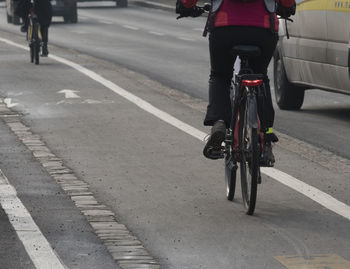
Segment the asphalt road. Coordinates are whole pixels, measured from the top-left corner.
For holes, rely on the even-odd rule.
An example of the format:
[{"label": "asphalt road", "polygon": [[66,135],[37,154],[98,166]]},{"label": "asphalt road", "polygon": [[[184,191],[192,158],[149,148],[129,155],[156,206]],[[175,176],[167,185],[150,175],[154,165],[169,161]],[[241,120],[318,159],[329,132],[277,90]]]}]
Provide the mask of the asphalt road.
[{"label": "asphalt road", "polygon": [[[244,214],[239,191],[233,204],[225,199],[223,163],[205,160],[201,153],[203,142],[155,117],[89,77],[51,58],[43,59],[40,66],[28,64],[28,52],[0,41],[1,79],[0,92],[3,98],[11,98],[12,110],[21,113],[23,122],[47,144],[48,148],[70,168],[77,177],[89,183],[91,192],[100,203],[109,207],[116,215],[118,222],[125,224],[163,268],[292,268],[292,263],[320,265],[325,263],[330,269],[349,268],[350,254],[349,219],[342,216],[267,176],[260,187],[256,215],[251,217]],[[50,29],[50,52],[80,64],[173,116],[204,132],[209,131],[201,125],[204,114],[209,67],[207,41],[200,36],[205,19],[176,21],[171,13],[161,10],[148,9],[131,5],[127,10],[108,7],[85,7],[79,9],[79,24],[67,25],[57,21]],[[276,168],[330,195],[341,202],[349,205],[350,97],[315,91],[307,94],[303,109],[298,112],[277,111],[276,129],[282,133],[283,140],[275,149],[277,160]],[[33,218],[54,247],[63,237],[66,244],[56,251],[68,268],[70,268],[110,268],[111,260],[105,248],[92,233],[86,221],[68,200],[65,194],[54,195],[60,191],[42,192],[40,206],[45,206],[45,210],[34,211]],[[19,196],[30,212],[39,203],[33,197],[40,196],[39,184],[31,183],[32,174],[41,169],[39,163],[19,151],[15,164],[7,161],[9,152],[3,149],[1,153],[1,168],[13,186],[21,189]],[[73,261],[76,232],[61,235],[59,229],[50,228],[50,204],[45,205],[45,199],[58,199],[51,204],[60,206],[61,215],[68,214],[84,227],[82,238],[87,234],[98,250],[96,255],[107,264],[102,267],[98,267],[90,260]],[[18,27],[4,24],[0,26],[1,37],[25,45],[24,36],[18,33]],[[29,268],[31,262],[17,240],[12,246],[24,260],[15,260],[24,268]],[[4,213],[0,211],[4,230],[8,231],[3,242],[10,242],[15,236]],[[0,268],[18,268],[2,243],[0,248],[7,265]],[[3,124],[0,129],[12,141],[1,144],[22,146]],[[43,172],[39,179],[50,183],[51,188],[60,188]],[[74,90],[75,98],[59,92],[63,89]],[[22,176],[29,183],[25,189],[18,179]],[[30,172],[28,159],[37,166]],[[58,217],[51,225],[59,223],[62,218]],[[3,8],[0,15],[6,20]],[[22,155],[25,160],[17,161]]]}]

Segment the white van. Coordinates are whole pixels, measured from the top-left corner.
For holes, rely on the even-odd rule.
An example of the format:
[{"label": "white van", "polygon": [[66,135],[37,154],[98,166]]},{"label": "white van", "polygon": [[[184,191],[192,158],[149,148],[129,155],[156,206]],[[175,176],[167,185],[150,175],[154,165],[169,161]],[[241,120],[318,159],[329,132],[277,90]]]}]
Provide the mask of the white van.
[{"label": "white van", "polygon": [[298,110],[303,105],[305,89],[319,89],[346,94],[350,94],[350,5],[350,1],[346,0],[297,0],[297,8],[296,15],[290,18],[295,22],[287,22],[287,29],[291,38],[287,39],[284,21],[280,20],[280,39],[274,57],[274,80],[276,100],[280,109]]}]

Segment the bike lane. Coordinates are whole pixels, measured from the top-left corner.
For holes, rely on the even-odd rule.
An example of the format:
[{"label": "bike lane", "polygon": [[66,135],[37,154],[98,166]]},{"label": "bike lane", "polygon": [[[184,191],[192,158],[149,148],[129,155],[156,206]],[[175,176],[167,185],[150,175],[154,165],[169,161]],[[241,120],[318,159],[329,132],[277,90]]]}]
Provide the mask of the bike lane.
[{"label": "bike lane", "polygon": [[[82,178],[89,182],[97,199],[112,207],[119,219],[131,229],[161,262],[165,268],[226,268],[232,266],[239,268],[261,268],[261,263],[267,268],[282,268],[283,261],[292,255],[309,258],[320,253],[331,259],[334,252],[346,262],[349,239],[346,234],[348,221],[267,177],[259,191],[257,214],[254,218],[244,215],[239,198],[232,204],[224,200],[223,164],[206,160],[200,155],[203,143],[151,116],[103,87],[81,75],[75,75],[61,65],[48,59],[45,71],[41,69],[50,80],[50,84],[35,83],[23,94],[24,83],[19,82],[16,87],[10,86],[10,79],[2,89],[19,104],[18,109],[27,114],[24,118],[34,131],[40,134],[53,150]],[[193,108],[201,105],[196,102],[184,104],[174,92],[164,90],[157,84],[126,70],[122,70],[103,62],[87,57],[77,57],[67,53],[71,57],[94,69],[109,79],[174,115],[204,131],[200,124],[203,113]],[[277,147],[278,168],[308,181],[312,185],[328,189],[327,179],[332,178],[332,186],[337,189],[337,198],[346,202],[348,186],[345,180],[348,174],[343,172],[335,173],[305,159],[296,154]],[[57,97],[57,84],[65,87],[69,84],[80,91],[81,100],[68,100]],[[15,59],[21,63],[21,56]]]}]

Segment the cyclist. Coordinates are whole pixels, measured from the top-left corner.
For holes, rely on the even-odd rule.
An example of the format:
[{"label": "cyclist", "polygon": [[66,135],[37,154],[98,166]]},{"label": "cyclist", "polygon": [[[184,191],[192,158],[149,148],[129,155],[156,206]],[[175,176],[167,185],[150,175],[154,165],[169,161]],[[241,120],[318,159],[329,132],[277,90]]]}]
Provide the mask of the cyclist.
[{"label": "cyclist", "polygon": [[[264,74],[265,93],[264,122],[263,126],[264,136],[264,150],[263,154],[265,162],[273,164],[275,160],[272,150],[272,142],[277,142],[279,138],[273,133],[274,114],[269,81],[267,74],[267,69],[277,44],[278,38],[278,20],[276,14],[267,10],[269,3],[274,7],[276,0],[211,0],[212,3],[204,33],[210,32],[209,40],[210,60],[211,67],[209,83],[209,102],[203,125],[212,126],[211,133],[207,141],[203,151],[204,156],[210,159],[217,159],[218,157],[210,154],[208,148],[213,148],[220,149],[221,145],[225,138],[226,130],[230,125],[231,117],[231,106],[229,94],[235,60],[231,53],[232,48],[236,45],[254,45],[260,47],[262,52],[261,56],[250,61],[250,65],[255,73]],[[190,16],[195,17],[201,14],[196,6],[197,0],[177,0],[176,7],[176,12],[182,16]],[[295,10],[295,0],[277,0],[284,6]]]},{"label": "cyclist", "polygon": [[[34,0],[34,9],[39,21],[43,45],[42,48],[42,56],[48,56],[48,46],[47,48],[48,40],[48,30],[51,23],[52,17],[52,6],[50,0]],[[30,10],[33,6],[30,0],[20,0],[15,11],[15,14],[21,17],[23,24],[21,27],[21,32],[26,32],[28,27],[29,22],[28,17]]]}]

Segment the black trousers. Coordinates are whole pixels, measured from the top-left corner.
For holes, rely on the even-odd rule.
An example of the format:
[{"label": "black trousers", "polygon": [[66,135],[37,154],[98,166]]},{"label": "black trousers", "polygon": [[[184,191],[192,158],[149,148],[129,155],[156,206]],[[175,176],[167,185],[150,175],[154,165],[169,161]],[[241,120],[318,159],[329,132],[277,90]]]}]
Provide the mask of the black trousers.
[{"label": "black trousers", "polygon": [[42,42],[47,44],[48,42],[48,32],[49,26],[40,26],[41,33],[42,37]]},{"label": "black trousers", "polygon": [[214,28],[209,37],[209,43],[211,70],[209,82],[209,102],[206,115],[204,121],[204,125],[211,126],[218,120],[224,120],[227,126],[230,126],[231,116],[230,88],[236,57],[231,54],[231,49],[236,45],[252,45],[259,46],[262,52],[262,55],[249,62],[254,72],[265,75],[264,83],[266,88],[264,114],[265,127],[269,128],[273,126],[274,120],[274,110],[272,102],[269,80],[267,76],[267,69],[277,44],[278,38],[277,33],[273,33],[270,29],[256,27],[242,26],[228,26],[224,27],[218,27]]}]

